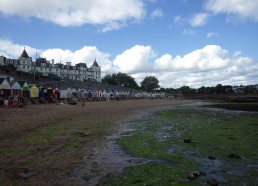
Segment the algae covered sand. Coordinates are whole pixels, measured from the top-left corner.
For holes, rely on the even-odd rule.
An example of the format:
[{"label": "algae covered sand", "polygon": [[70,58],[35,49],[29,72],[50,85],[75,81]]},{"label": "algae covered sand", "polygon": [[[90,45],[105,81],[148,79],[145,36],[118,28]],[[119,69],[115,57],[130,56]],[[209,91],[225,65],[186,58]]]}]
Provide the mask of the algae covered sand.
[{"label": "algae covered sand", "polygon": [[[128,124],[129,129],[123,132],[121,137],[116,140],[123,150],[132,156],[145,159],[145,163],[125,168],[123,172],[119,175],[109,175],[102,181],[101,185],[206,185],[209,180],[216,180],[219,185],[258,185],[258,147],[257,143],[258,139],[258,116],[257,112],[246,112],[194,106],[184,106],[182,107],[174,107],[173,109],[161,111],[152,115],[147,115],[140,119],[131,121]],[[188,178],[193,171],[197,171],[201,175],[193,179]]]}]

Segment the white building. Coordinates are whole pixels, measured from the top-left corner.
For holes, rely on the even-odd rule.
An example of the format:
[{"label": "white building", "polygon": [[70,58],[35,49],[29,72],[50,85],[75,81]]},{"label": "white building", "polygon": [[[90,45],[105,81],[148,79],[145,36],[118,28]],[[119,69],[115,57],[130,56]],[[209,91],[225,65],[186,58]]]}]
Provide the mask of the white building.
[{"label": "white building", "polygon": [[25,47],[21,55],[18,59],[9,59],[3,56],[0,56],[0,66],[2,65],[13,64],[16,68],[18,70],[30,73],[35,73],[39,72],[43,74],[45,76],[57,76],[61,78],[62,79],[69,79],[81,81],[88,80],[100,82],[101,80],[101,68],[98,64],[96,60],[93,63],[89,69],[86,64],[87,63],[79,63],[74,66],[71,65],[71,62],[66,62],[66,65],[59,63],[54,64],[54,59],[52,59],[50,63],[50,61],[46,60],[46,58],[38,58],[37,57],[36,62],[33,62],[31,57],[29,57],[25,49]]}]

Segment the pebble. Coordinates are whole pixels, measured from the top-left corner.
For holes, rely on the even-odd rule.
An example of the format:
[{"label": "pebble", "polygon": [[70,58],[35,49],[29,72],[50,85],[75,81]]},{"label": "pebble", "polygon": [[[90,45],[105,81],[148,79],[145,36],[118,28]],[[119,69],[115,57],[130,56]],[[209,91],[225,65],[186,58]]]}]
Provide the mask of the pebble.
[{"label": "pebble", "polygon": [[219,184],[219,182],[215,179],[211,178],[213,179],[208,180],[207,183],[208,185],[213,186],[218,186]]},{"label": "pebble", "polygon": [[32,177],[33,174],[31,173],[20,173],[19,175],[24,179],[26,179]]}]

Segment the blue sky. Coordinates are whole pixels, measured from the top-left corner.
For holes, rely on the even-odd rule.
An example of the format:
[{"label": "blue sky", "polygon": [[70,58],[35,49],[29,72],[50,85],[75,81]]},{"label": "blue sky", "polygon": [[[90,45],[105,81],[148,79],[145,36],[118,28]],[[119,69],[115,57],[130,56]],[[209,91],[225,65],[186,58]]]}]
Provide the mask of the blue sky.
[{"label": "blue sky", "polygon": [[29,55],[35,60],[36,54],[49,59],[54,59],[56,63],[70,61],[74,64],[84,61],[89,67],[96,58],[103,71],[102,75],[119,72],[127,73],[134,77],[138,83],[142,81],[144,77],[151,75],[158,78],[162,87],[178,87],[186,85],[191,87],[214,86],[218,84],[245,85],[258,83],[258,44],[257,40],[258,30],[258,0],[233,0],[229,1],[219,0],[86,0],[61,0],[49,1],[39,0],[35,1],[27,0],[0,0],[0,54],[10,58],[18,58],[25,46]]}]

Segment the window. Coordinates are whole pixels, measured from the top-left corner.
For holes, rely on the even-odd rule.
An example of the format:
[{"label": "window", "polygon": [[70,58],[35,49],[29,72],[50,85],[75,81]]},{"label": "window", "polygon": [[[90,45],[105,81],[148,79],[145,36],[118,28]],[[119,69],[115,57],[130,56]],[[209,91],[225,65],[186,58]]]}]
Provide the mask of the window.
[{"label": "window", "polygon": [[49,71],[51,71],[51,68],[49,68]]}]

